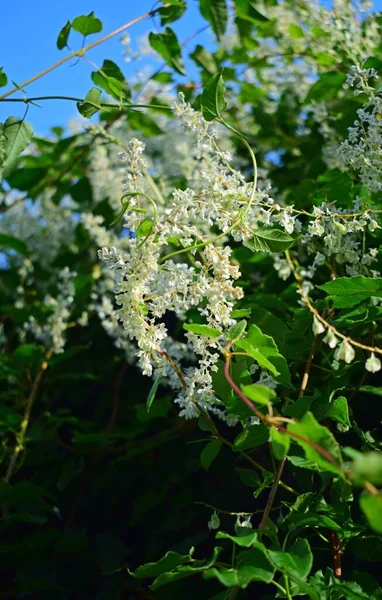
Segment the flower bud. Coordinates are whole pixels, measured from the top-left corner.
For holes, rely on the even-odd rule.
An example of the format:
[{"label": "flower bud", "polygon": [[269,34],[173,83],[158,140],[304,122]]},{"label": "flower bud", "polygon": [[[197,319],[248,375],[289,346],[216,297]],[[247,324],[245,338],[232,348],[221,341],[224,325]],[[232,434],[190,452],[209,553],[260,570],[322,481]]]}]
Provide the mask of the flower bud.
[{"label": "flower bud", "polygon": [[208,523],[208,527],[210,530],[217,529],[220,527],[220,520],[218,515],[216,511],[214,511],[209,522]]},{"label": "flower bud", "polygon": [[372,352],[370,357],[367,360],[365,366],[366,370],[372,373],[378,372],[381,368],[381,361],[377,358],[373,352]]},{"label": "flower bud", "polygon": [[350,343],[346,340],[343,340],[339,347],[337,349],[335,353],[335,359],[338,360],[342,360],[349,364],[352,362],[355,356],[355,352],[353,348]]}]

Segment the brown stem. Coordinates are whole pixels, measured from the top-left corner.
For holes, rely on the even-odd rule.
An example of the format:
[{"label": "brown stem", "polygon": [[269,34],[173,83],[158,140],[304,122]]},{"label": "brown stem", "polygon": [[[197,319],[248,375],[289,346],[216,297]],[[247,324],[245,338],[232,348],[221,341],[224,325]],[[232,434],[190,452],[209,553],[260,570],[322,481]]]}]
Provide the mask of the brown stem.
[{"label": "brown stem", "polygon": [[265,529],[267,525],[268,519],[274,503],[278,487],[280,483],[281,477],[285,464],[286,460],[285,456],[280,462],[278,466],[268,499],[264,512],[262,519],[259,525],[259,529]]},{"label": "brown stem", "polygon": [[342,548],[341,550],[342,544],[340,540],[337,533],[333,531],[330,531],[330,537],[332,553],[332,557],[334,573],[337,578],[340,579],[342,578]]},{"label": "brown stem", "polygon": [[[12,454],[8,468],[5,477],[5,481],[9,482],[14,472],[18,457],[24,446],[26,433],[29,425],[32,410],[36,397],[42,376],[48,365],[45,360],[41,365],[41,366],[33,382],[30,394],[27,401],[19,433],[17,435],[17,442]],[[50,355],[49,353],[46,358],[49,359]]]},{"label": "brown stem", "polygon": [[305,368],[299,393],[298,398],[300,398],[304,395],[308,382],[312,365],[313,360],[319,336],[320,335],[315,335],[309,353],[308,359]]},{"label": "brown stem", "polygon": [[302,441],[314,449],[329,462],[339,468],[340,466],[335,458],[325,449],[315,442],[304,437],[290,430],[283,426],[276,423],[277,417],[271,418],[267,416],[257,409],[251,401],[240,389],[234,382],[231,377],[229,372],[230,362],[230,355],[227,351],[224,371],[225,377],[228,382],[236,393],[250,409],[257,416],[265,423],[276,428],[277,430],[287,434],[293,438]]}]

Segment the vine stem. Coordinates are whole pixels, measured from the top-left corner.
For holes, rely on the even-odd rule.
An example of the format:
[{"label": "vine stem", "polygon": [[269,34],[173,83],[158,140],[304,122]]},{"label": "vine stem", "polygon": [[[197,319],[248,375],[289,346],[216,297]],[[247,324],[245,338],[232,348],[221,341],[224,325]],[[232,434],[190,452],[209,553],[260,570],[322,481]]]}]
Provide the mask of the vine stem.
[{"label": "vine stem", "polygon": [[[266,527],[268,519],[274,503],[277,491],[286,461],[286,457],[283,457],[278,466],[273,484],[270,492],[265,510],[258,529],[263,529]],[[319,335],[316,335],[313,340],[309,353],[308,359],[305,367],[303,376],[298,396],[300,399],[304,394],[307,386],[312,365],[315,351]]]},{"label": "vine stem", "polygon": [[231,355],[228,350],[226,353],[226,360],[224,370],[224,374],[226,379],[236,394],[241,398],[254,414],[260,418],[265,423],[288,435],[293,438],[304,442],[314,449],[325,459],[340,470],[340,466],[335,458],[324,448],[315,442],[306,438],[295,432],[290,430],[283,426],[277,423],[277,417],[273,418],[264,414],[256,408],[252,402],[240,389],[231,378],[229,370],[230,370]]},{"label": "vine stem", "polygon": [[19,432],[17,435],[17,442],[14,448],[7,471],[5,475],[5,481],[9,482],[14,473],[16,467],[17,459],[24,446],[26,434],[29,424],[32,410],[37,394],[40,383],[43,375],[48,366],[47,360],[49,360],[51,353],[48,353],[45,360],[42,364],[33,382],[24,412],[23,418]]},{"label": "vine stem", "polygon": [[285,255],[288,263],[295,278],[297,286],[301,293],[302,298],[310,312],[323,324],[325,328],[333,332],[337,336],[343,340],[347,341],[352,345],[363,350],[380,354],[382,354],[382,349],[376,346],[372,347],[361,343],[341,333],[322,316],[319,313],[313,306],[307,294],[302,291],[301,278],[298,273],[297,273],[289,252],[290,251],[286,250]]},{"label": "vine stem", "polygon": [[285,457],[279,463],[271,489],[264,512],[261,521],[259,525],[259,529],[265,529],[274,503],[277,491],[281,478],[286,460]]},{"label": "vine stem", "polygon": [[44,76],[50,72],[74,58],[83,56],[88,51],[101,44],[141,21],[156,14],[156,9],[143,14],[120,27],[98,40],[91,43],[79,50],[72,52],[46,69],[45,69],[34,76],[28,79],[18,86],[13,88],[4,94],[0,96],[0,100],[4,100],[16,92]]},{"label": "vine stem", "polygon": [[[28,104],[33,102],[49,100],[60,100],[73,101],[81,103],[85,102],[85,99],[76,97],[56,95],[48,95],[46,96],[39,96],[28,98],[0,98],[0,102],[10,102],[23,103]],[[153,104],[136,104],[110,103],[100,102],[100,106],[103,107],[116,109],[119,108],[131,108],[129,109],[146,108],[168,110],[172,110],[170,106],[159,105]]]}]

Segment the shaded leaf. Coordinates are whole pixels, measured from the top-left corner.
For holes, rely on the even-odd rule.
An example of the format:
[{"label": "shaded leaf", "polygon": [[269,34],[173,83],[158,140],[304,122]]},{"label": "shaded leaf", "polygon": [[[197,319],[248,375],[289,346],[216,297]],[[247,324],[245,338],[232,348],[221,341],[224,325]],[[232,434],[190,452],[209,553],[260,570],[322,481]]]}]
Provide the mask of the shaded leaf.
[{"label": "shaded leaf", "polygon": [[224,34],[226,29],[228,19],[228,15],[226,3],[226,0],[213,0],[212,2],[209,0],[199,0],[199,8],[202,15],[210,24],[215,34],[218,42]]},{"label": "shaded leaf", "polygon": [[287,386],[291,386],[289,369],[285,358],[280,354],[274,341],[270,336],[264,335],[256,325],[251,325],[246,337],[235,342],[235,346],[244,350],[253,358],[258,362],[260,366],[267,369],[279,379],[280,383]]},{"label": "shaded leaf", "polygon": [[58,49],[61,50],[66,47],[71,29],[71,22],[68,20],[67,22],[61,30],[58,36],[56,44]]},{"label": "shaded leaf", "polygon": [[209,471],[209,468],[218,455],[220,451],[222,444],[221,440],[214,440],[209,442],[202,451],[200,457],[201,463],[205,470]]},{"label": "shaded leaf", "polygon": [[154,382],[151,388],[147,398],[146,404],[147,412],[149,412],[152,404],[155,398],[157,390],[161,381],[161,377],[157,377]]},{"label": "shaded leaf", "polygon": [[152,48],[161,55],[166,64],[182,75],[185,75],[184,64],[181,55],[181,48],[175,34],[171,28],[166,27],[165,32],[156,34],[150,31],[149,37],[149,41]]}]

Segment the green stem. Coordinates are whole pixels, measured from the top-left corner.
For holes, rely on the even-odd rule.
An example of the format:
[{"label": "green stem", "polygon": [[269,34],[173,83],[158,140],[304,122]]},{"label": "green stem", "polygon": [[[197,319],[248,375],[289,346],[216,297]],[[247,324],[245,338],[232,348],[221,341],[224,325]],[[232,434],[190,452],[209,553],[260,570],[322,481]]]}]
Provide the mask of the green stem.
[{"label": "green stem", "polygon": [[[28,104],[34,102],[48,100],[62,100],[73,101],[82,103],[85,102],[85,99],[76,97],[55,95],[50,95],[46,96],[41,96],[29,98],[4,98],[0,97],[0,102],[13,102],[24,103]],[[115,108],[129,108],[133,109],[138,108],[149,108],[167,110],[172,110],[171,107],[167,106],[152,104],[121,104],[123,103],[113,104],[104,102],[100,102],[100,107]]]},{"label": "green stem", "polygon": [[275,585],[282,593],[286,594],[286,591],[284,587],[279,584],[279,583],[274,580],[271,583]]},{"label": "green stem", "polygon": [[287,600],[292,600],[292,596],[290,592],[289,579],[289,578],[285,573],[284,575],[285,589]]}]

